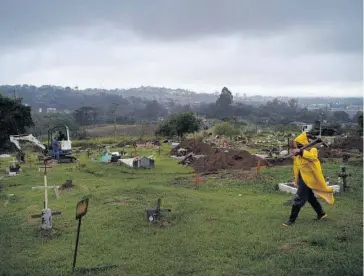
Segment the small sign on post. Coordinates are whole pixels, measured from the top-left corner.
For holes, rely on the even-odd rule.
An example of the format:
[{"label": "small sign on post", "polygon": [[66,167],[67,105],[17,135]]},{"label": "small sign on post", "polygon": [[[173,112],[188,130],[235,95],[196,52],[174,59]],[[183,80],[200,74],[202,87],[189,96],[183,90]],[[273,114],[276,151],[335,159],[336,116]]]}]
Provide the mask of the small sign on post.
[{"label": "small sign on post", "polygon": [[76,210],[76,220],[79,219],[80,219],[87,213],[88,205],[88,198],[87,198],[83,200],[82,200],[79,202],[78,202]]},{"label": "small sign on post", "polygon": [[88,198],[86,198],[78,202],[76,209],[76,220],[78,220],[78,224],[76,240],[74,255],[72,272],[74,272],[75,267],[76,263],[77,254],[79,239],[80,229],[81,225],[81,221],[82,217],[86,215],[88,207]]},{"label": "small sign on post", "polygon": [[[75,217],[77,221],[78,219],[78,224],[76,240],[74,255],[73,262],[72,272],[74,272],[76,263],[78,246],[79,240],[80,230],[82,217],[86,215],[88,208],[89,199],[85,198],[77,203],[76,210],[76,215]],[[105,264],[103,265],[99,265],[94,267],[88,268],[78,268],[76,272],[87,273],[91,271],[101,271],[112,268],[116,267],[116,265]]]}]

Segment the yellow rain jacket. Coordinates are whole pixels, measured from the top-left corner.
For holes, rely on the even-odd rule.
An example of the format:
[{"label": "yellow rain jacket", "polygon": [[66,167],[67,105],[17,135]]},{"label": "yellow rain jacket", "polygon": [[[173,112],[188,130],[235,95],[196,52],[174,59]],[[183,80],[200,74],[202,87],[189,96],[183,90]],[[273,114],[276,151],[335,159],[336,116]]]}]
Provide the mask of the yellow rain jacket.
[{"label": "yellow rain jacket", "polygon": [[[320,162],[318,158],[318,152],[316,148],[312,148],[308,150],[303,150],[302,156],[298,155],[294,157],[293,167],[295,182],[298,186],[298,177],[300,172],[302,178],[306,185],[310,188],[319,196],[325,200],[331,205],[334,203],[333,189],[327,185],[323,175],[321,166]],[[298,136],[294,140],[294,141],[303,145],[303,146],[309,144],[306,133],[305,131]]]}]

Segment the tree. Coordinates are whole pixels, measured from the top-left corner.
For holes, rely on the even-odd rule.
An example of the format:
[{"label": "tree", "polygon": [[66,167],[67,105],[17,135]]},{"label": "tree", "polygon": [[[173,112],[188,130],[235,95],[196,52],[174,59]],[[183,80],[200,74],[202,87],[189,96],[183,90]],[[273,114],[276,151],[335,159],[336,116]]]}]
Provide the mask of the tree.
[{"label": "tree", "polygon": [[15,100],[5,97],[0,94],[0,145],[3,146],[9,139],[9,135],[13,135],[22,134],[26,132],[26,127],[30,127],[34,125],[31,114],[31,108],[27,106],[23,105],[19,99]]},{"label": "tree", "polygon": [[333,117],[336,122],[346,122],[350,121],[350,117],[349,114],[344,111],[334,111],[333,113]]},{"label": "tree", "polygon": [[178,114],[174,114],[169,117],[161,123],[156,131],[156,135],[160,135],[164,136],[171,137],[176,135],[180,137],[184,137],[182,136],[187,133],[192,133],[199,130],[200,126],[200,121],[194,116],[192,112],[186,112]]},{"label": "tree", "polygon": [[66,125],[69,129],[71,133],[69,134],[74,138],[76,138],[76,134],[79,129],[79,125],[76,123],[75,119],[72,114],[52,113],[48,114],[46,113],[33,113],[32,118],[35,125],[27,129],[27,133],[30,133],[34,135],[39,138],[47,136],[48,130],[52,127],[59,125]]},{"label": "tree", "polygon": [[243,121],[241,121],[237,118],[233,116],[234,117],[230,117],[224,118],[221,120],[230,124],[235,128],[241,129],[239,128],[243,127],[247,125],[247,123]]},{"label": "tree", "polygon": [[291,108],[296,109],[298,106],[299,100],[294,98],[292,98],[288,100],[288,106]]},{"label": "tree", "polygon": [[363,116],[363,111],[358,111],[354,116],[352,119],[353,124],[354,123],[356,123],[360,124],[359,119],[360,121],[359,117],[362,116]]},{"label": "tree", "polygon": [[76,121],[81,125],[88,125],[96,122],[97,118],[99,114],[97,108],[84,106],[74,111],[73,115]]},{"label": "tree", "polygon": [[240,134],[240,130],[231,124],[227,122],[223,122],[223,123],[215,125],[214,130],[215,134],[218,135],[224,135],[228,137],[232,138],[232,137]]},{"label": "tree", "polygon": [[363,112],[358,112],[355,117],[356,117],[358,125],[358,131],[359,135],[363,135]]},{"label": "tree", "polygon": [[216,101],[215,108],[215,117],[222,118],[231,115],[233,111],[232,112],[231,106],[233,102],[233,96],[231,92],[230,92],[228,88],[224,87],[221,92],[220,96],[219,97]]},{"label": "tree", "polygon": [[147,102],[145,107],[143,111],[142,109],[141,115],[142,114],[144,118],[147,118],[151,120],[156,119],[161,116],[163,116],[167,114],[167,111],[164,106],[160,104],[155,100],[151,101],[149,101]]},{"label": "tree", "polygon": [[216,102],[216,105],[223,108],[228,108],[233,102],[233,96],[231,92],[230,92],[228,88],[224,87],[222,90],[220,95]]}]

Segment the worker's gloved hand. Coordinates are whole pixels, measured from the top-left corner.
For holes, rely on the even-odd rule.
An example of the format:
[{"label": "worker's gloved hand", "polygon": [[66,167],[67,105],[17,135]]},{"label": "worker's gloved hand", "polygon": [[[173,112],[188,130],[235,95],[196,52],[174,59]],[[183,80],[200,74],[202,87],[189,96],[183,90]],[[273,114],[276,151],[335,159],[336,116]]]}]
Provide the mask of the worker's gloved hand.
[{"label": "worker's gloved hand", "polygon": [[292,153],[295,157],[296,156],[301,154],[301,150],[299,149],[292,149]]}]

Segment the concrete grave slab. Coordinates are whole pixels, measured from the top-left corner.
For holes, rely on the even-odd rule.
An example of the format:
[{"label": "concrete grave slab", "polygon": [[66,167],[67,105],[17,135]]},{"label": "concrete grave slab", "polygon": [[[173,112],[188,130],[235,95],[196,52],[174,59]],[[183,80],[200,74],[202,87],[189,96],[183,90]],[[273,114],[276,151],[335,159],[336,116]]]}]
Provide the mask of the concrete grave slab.
[{"label": "concrete grave slab", "polygon": [[[291,193],[292,194],[296,194],[297,192],[297,187],[293,184],[295,183],[292,182],[288,183],[279,183],[278,185],[278,189],[283,192]],[[338,185],[329,185],[329,187],[332,187],[334,191],[334,193],[340,193],[340,186]]]}]

